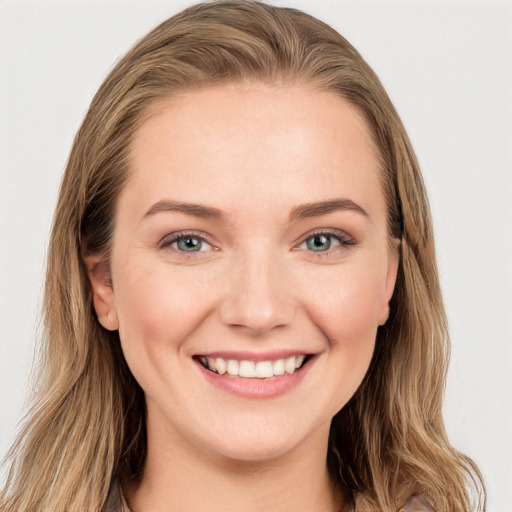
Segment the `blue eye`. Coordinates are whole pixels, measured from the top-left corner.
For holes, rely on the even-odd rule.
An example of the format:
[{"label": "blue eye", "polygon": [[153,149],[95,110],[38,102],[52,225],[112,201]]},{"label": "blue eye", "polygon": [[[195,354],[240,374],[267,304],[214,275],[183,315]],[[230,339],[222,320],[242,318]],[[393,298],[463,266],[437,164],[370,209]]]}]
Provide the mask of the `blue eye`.
[{"label": "blue eye", "polygon": [[327,251],[331,248],[332,244],[332,236],[328,235],[319,234],[311,237],[306,240],[306,245],[309,250],[316,252],[323,252]]},{"label": "blue eye", "polygon": [[172,233],[162,239],[158,244],[159,249],[165,250],[170,249],[179,255],[184,257],[187,255],[193,256],[199,253],[204,253],[216,249],[215,246],[208,242],[201,235],[191,232],[182,231],[178,232]]},{"label": "blue eye", "polygon": [[327,230],[319,230],[315,232],[310,232],[308,236],[295,248],[304,250],[310,253],[314,253],[318,256],[332,257],[336,258],[344,254],[344,250],[356,244],[356,241],[349,235],[345,232],[335,228]]},{"label": "blue eye", "polygon": [[203,246],[203,241],[196,237],[191,237],[190,236],[186,237],[178,238],[175,242],[178,250],[185,252],[200,252]]}]

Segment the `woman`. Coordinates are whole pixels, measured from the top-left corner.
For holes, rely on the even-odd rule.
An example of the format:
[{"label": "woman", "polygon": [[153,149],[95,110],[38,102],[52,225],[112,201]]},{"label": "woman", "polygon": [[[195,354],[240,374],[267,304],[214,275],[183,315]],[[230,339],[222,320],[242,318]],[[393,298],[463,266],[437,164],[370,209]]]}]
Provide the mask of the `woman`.
[{"label": "woman", "polygon": [[168,20],[138,43],[114,69],[98,92],[76,138],[63,181],[51,239],[45,296],[46,348],[38,398],[32,416],[13,451],[12,473],[0,503],[4,510],[202,510],[260,510],[272,503],[277,510],[393,510],[404,509],[473,510],[468,485],[480,485],[479,469],[448,444],[440,415],[448,339],[436,269],[430,216],[419,169],[401,122],[377,78],[354,49],[337,32],[303,13],[253,3],[237,1],[198,5]]}]

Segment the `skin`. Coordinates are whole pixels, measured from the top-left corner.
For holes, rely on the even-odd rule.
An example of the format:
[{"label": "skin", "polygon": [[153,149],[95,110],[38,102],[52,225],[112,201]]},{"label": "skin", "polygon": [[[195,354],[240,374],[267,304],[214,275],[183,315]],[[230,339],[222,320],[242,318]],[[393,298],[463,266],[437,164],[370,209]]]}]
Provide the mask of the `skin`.
[{"label": "skin", "polygon": [[[147,404],[148,458],[141,486],[127,490],[133,512],[178,510],[183,511],[341,510],[343,495],[331,485],[325,465],[330,419],[346,404],[361,382],[370,363],[378,326],[386,322],[398,266],[398,251],[388,235],[386,206],[379,182],[377,159],[366,122],[352,105],[335,95],[297,86],[271,86],[255,83],[207,87],[160,100],[136,133],[131,150],[130,177],[119,198],[110,264],[113,287],[100,270],[101,255],[87,259],[97,315],[105,329],[118,329],[127,363],[145,393]],[[258,399],[234,395],[209,384],[193,355],[243,351],[256,354],[289,349],[300,354],[314,354],[306,374],[295,387],[280,396]],[[302,205],[341,199],[353,201],[361,210],[351,208],[290,218],[291,213]],[[163,200],[205,205],[221,211],[213,217],[175,211],[146,212]],[[184,229],[188,237],[203,238],[200,252],[184,252],[172,236]],[[311,249],[312,235],[327,236],[319,252]]]}]

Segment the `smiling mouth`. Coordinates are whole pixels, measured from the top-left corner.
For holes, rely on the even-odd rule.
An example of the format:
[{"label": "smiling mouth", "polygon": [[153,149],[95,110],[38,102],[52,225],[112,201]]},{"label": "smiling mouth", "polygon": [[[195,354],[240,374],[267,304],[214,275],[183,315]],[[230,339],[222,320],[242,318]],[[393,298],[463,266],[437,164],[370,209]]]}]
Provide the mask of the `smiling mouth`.
[{"label": "smiling mouth", "polygon": [[291,375],[303,367],[312,357],[308,355],[297,355],[289,357],[275,360],[261,361],[226,359],[219,357],[214,358],[205,356],[197,356],[196,358],[203,367],[212,372],[221,375],[251,379],[267,379],[287,375]]}]

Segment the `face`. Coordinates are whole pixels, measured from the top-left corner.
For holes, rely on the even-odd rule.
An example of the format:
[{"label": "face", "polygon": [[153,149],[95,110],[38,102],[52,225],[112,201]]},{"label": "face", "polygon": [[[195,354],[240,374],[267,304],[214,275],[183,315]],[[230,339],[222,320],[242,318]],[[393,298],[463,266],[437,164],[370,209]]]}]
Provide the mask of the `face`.
[{"label": "face", "polygon": [[210,87],[161,100],[135,135],[131,150],[130,177],[119,198],[110,264],[113,288],[91,270],[95,307],[101,322],[107,329],[118,329],[127,364],[144,391],[147,403],[149,443],[155,438],[204,454],[249,461],[283,456],[304,446],[325,448],[331,419],[355,393],[370,363],[378,326],[386,322],[398,264],[397,252],[388,236],[386,207],[379,180],[377,159],[367,126],[356,109],[337,96],[300,87],[272,87],[254,84]]}]

